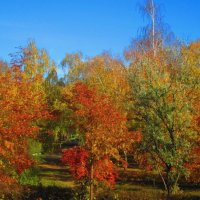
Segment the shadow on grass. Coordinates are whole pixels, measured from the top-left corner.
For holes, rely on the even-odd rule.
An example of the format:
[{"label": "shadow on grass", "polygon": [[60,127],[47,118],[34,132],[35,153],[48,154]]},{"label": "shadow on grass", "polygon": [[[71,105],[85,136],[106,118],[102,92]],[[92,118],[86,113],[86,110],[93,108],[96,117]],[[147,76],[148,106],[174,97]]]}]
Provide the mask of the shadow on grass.
[{"label": "shadow on grass", "polygon": [[0,190],[0,199],[5,200],[71,200],[73,196],[73,191],[72,189],[68,187],[64,188],[54,186],[50,186],[46,187],[41,185],[39,186],[25,186],[21,187],[18,191],[10,189],[10,191],[4,191],[4,193],[1,193],[2,191]]},{"label": "shadow on grass", "polygon": [[56,166],[52,166],[48,165],[50,166],[44,166],[46,167],[42,166],[40,168],[41,173],[50,172],[62,173],[66,174],[69,173],[69,170],[63,167],[64,168],[53,168]]},{"label": "shadow on grass", "polygon": [[43,158],[43,163],[54,164],[60,164],[61,162],[60,158],[61,160],[61,155],[57,155],[53,154],[52,155],[48,155],[44,157]]},{"label": "shadow on grass", "polygon": [[67,200],[65,199],[69,200],[72,199],[73,193],[72,189],[70,188],[62,188],[54,186],[50,186],[46,187],[42,186],[37,186],[39,187],[30,187],[25,190],[22,195],[21,200]]},{"label": "shadow on grass", "polygon": [[152,191],[137,191],[131,190],[133,191],[117,191],[119,192],[108,191],[102,192],[98,194],[97,200],[117,200],[115,199],[124,200],[199,200],[199,196],[191,195],[187,195],[179,194],[181,195],[172,196],[167,198],[167,196],[166,194],[162,192]]},{"label": "shadow on grass", "polygon": [[59,175],[51,174],[53,175],[49,174],[40,174],[40,177],[43,178],[44,178],[55,181],[67,181],[65,180],[69,181],[73,181],[74,179],[69,175],[68,174],[64,175]]}]

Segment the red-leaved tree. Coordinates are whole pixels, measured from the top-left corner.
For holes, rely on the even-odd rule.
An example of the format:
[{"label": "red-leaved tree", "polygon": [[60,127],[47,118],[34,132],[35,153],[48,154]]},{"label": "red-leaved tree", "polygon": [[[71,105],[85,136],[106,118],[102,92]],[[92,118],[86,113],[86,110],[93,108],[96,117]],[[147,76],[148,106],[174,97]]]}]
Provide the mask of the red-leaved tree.
[{"label": "red-leaved tree", "polygon": [[49,116],[45,103],[44,93],[42,91],[38,90],[35,84],[36,79],[28,79],[24,73],[18,67],[14,67],[4,72],[0,73],[0,182],[14,182],[17,174],[21,174],[24,170],[30,167],[33,163],[28,154],[28,138],[35,138],[36,134],[39,130],[37,124],[38,120],[44,119]]},{"label": "red-leaved tree", "polygon": [[[93,199],[93,184],[94,180],[106,183],[111,186],[114,186],[116,174],[114,163],[110,160],[112,158],[118,161],[122,161],[120,154],[120,150],[127,151],[134,140],[140,138],[140,133],[129,133],[126,126],[126,117],[118,110],[116,108],[113,103],[108,97],[100,95],[93,89],[88,88],[88,86],[80,82],[75,84],[69,104],[74,112],[74,119],[79,130],[84,144],[80,147],[76,147],[64,150],[62,159],[63,163],[68,164],[72,173],[77,179],[83,178],[88,178],[90,182],[90,199]],[[66,96],[64,96],[66,100],[70,99]]]}]

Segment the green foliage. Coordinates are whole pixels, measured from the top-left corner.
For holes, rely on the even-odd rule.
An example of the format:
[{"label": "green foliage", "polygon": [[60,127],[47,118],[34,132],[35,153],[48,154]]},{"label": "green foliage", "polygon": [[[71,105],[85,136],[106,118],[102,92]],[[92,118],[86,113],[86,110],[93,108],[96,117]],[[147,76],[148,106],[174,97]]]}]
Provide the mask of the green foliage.
[{"label": "green foliage", "polygon": [[39,174],[39,169],[38,169],[34,167],[32,168],[27,169],[20,175],[19,179],[19,183],[23,185],[31,185],[35,186],[39,185],[40,181]]},{"label": "green foliage", "polygon": [[36,140],[30,139],[29,142],[29,155],[35,160],[39,160],[37,161],[41,160],[42,150],[42,143]]},{"label": "green foliage", "polygon": [[[143,139],[138,149],[147,156],[148,164],[152,166],[152,168],[162,172],[166,172],[166,186],[169,190],[173,190],[173,188],[176,184],[180,175],[188,175],[187,171],[188,171],[184,164],[189,162],[190,154],[194,144],[195,136],[195,132],[192,126],[193,113],[192,108],[192,98],[191,94],[188,90],[188,83],[185,82],[186,74],[188,75],[184,66],[176,66],[169,69],[168,66],[162,66],[152,59],[145,59],[137,65],[132,67],[130,74],[130,82],[132,90],[132,96],[133,102],[131,111],[135,114],[133,121],[133,129],[142,129]],[[195,87],[190,85],[190,90],[195,90]]]},{"label": "green foliage", "polygon": [[73,200],[88,200],[89,198],[88,182],[86,179],[84,179],[80,181],[76,181],[77,187],[74,188],[73,193]]},{"label": "green foliage", "polygon": [[[38,185],[40,183],[39,174],[39,169],[33,166],[33,167],[30,168],[25,170],[21,175],[20,173],[19,179],[19,183],[23,185]],[[29,139],[28,144],[28,151],[31,158],[36,161],[40,161],[41,159],[42,153],[42,143],[41,143],[38,141],[33,139]]]},{"label": "green foliage", "polygon": [[40,139],[43,141],[42,144],[42,152],[45,153],[49,153],[53,151],[54,150],[53,146],[54,140],[54,135],[45,133],[41,133],[40,135]]}]

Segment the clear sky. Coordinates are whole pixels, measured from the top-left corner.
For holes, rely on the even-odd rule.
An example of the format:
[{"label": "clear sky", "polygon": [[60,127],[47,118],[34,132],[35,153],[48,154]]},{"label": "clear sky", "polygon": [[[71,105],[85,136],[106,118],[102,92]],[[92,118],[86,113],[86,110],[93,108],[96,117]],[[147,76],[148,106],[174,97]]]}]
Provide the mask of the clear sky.
[{"label": "clear sky", "polygon": [[[137,10],[136,5],[144,0],[0,0],[0,59],[9,60],[8,53],[13,53],[18,50],[14,47],[23,46],[31,39],[35,40],[38,47],[46,49],[54,60],[58,63],[64,58],[66,52],[70,53],[80,51],[87,56],[93,56],[100,53],[105,50],[111,51],[115,55],[122,54],[124,48],[130,44],[131,38],[135,37],[139,27],[143,26],[143,20]],[[157,0],[157,2],[162,5],[165,22],[169,24],[177,37],[183,40],[195,40],[200,38],[200,0]]]}]

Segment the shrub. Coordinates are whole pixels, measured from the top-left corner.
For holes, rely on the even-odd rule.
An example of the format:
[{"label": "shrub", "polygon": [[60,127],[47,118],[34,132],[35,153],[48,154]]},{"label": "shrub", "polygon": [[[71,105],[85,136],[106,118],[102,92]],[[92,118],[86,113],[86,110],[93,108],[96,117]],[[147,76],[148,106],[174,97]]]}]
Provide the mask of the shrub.
[{"label": "shrub", "polygon": [[33,167],[33,168],[26,169],[20,176],[19,179],[19,183],[23,185],[31,185],[35,186],[39,185],[40,181],[39,176],[39,170],[37,168]]}]

